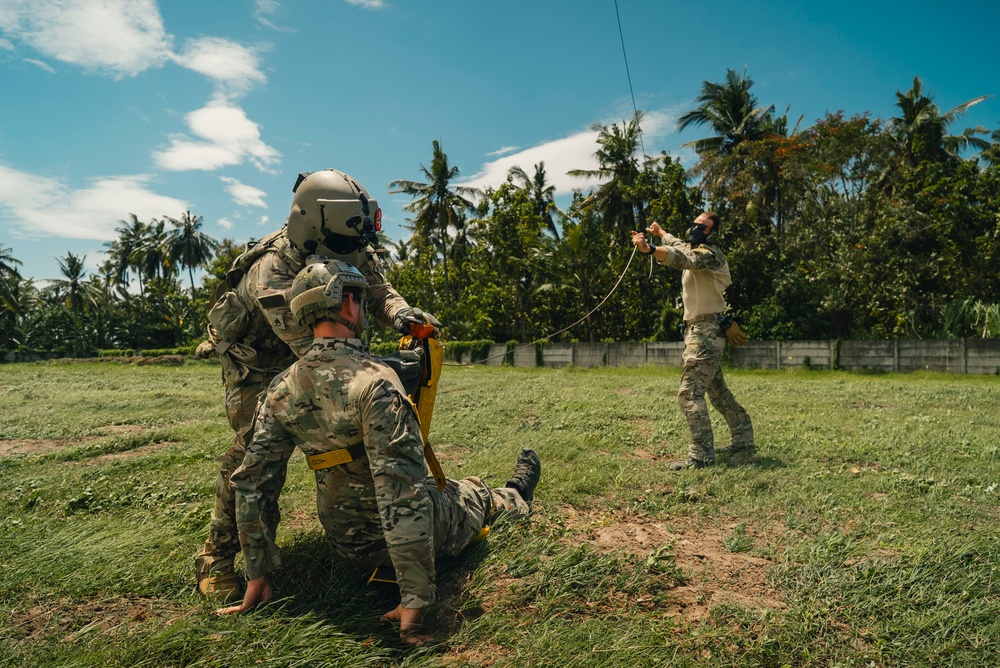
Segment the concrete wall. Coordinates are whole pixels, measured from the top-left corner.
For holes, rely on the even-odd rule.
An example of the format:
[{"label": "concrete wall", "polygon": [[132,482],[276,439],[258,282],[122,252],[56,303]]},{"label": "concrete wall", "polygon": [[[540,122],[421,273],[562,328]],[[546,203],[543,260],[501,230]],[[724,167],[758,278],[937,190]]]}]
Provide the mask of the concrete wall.
[{"label": "concrete wall", "polygon": [[[729,349],[732,367],[752,369],[787,369],[807,366],[814,368],[866,369],[903,372],[923,370],[978,374],[996,374],[1000,368],[1000,339],[956,339],[951,340],[833,341],[749,341],[742,347]],[[646,366],[680,366],[684,346],[682,342],[618,342],[614,343],[555,343],[531,344],[515,349],[512,355],[515,366],[542,366],[555,368],[570,366],[589,368],[601,366],[632,367]],[[503,364],[504,344],[495,344],[490,351],[489,365]]]}]

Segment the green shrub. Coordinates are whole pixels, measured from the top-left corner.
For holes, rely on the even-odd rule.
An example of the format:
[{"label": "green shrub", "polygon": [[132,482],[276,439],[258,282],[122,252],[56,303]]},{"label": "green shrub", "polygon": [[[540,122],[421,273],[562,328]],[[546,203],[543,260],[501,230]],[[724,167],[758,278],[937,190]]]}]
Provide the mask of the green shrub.
[{"label": "green shrub", "polygon": [[472,341],[447,341],[444,345],[444,352],[446,360],[458,362],[463,361],[472,363],[485,360],[489,355],[490,348],[495,343],[490,340],[474,340]]},{"label": "green shrub", "polygon": [[197,345],[191,345],[172,348],[149,349],[145,349],[138,351],[139,355],[152,357],[156,356],[179,355],[193,357]]},{"label": "green shrub", "polygon": [[135,351],[132,349],[100,349],[96,352],[98,357],[129,357],[134,355]]}]

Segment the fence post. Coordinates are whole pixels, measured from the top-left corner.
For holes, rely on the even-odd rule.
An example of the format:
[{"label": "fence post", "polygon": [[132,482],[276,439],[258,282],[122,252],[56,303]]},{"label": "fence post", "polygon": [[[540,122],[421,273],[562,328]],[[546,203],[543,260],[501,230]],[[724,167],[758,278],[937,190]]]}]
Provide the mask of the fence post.
[{"label": "fence post", "polygon": [[774,343],[776,343],[776,369],[781,371],[782,367],[782,352],[781,348],[782,348],[780,339]]},{"label": "fence post", "polygon": [[967,354],[966,337],[959,338],[960,348],[960,372],[963,374],[967,374]]},{"label": "fence post", "polygon": [[899,339],[893,339],[893,371],[898,373],[899,369]]}]

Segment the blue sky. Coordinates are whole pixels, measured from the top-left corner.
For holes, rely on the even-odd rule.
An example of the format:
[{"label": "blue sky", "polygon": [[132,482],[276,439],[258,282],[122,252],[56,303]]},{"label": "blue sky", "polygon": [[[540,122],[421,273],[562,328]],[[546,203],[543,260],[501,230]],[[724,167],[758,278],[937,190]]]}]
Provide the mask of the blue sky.
[{"label": "blue sky", "polygon": [[[296,173],[332,167],[352,174],[378,198],[390,238],[405,238],[406,197],[387,194],[393,179],[420,179],[419,165],[430,163],[432,141],[437,139],[470,186],[498,185],[514,163],[529,171],[542,159],[562,198],[588,184],[565,176],[567,169],[593,167],[593,122],[614,123],[632,113],[614,0],[508,0],[503,3],[407,0],[0,0],[0,246],[11,247],[24,275],[44,280],[59,275],[55,258],[69,251],[87,256],[87,268],[96,268],[118,222],[134,212],[143,221],[190,211],[203,217],[208,234],[242,241],[265,234],[285,222]],[[906,91],[918,75],[945,111],[979,95],[1000,95],[1000,2],[855,2],[822,3],[617,0],[637,107],[645,111],[644,146],[649,155],[666,149],[690,166],[695,156],[679,146],[708,132],[676,133],[676,116],[691,108],[704,80],[722,81],[727,68],[748,70],[760,101],[809,124],[830,110],[892,117],[895,91]],[[989,99],[970,110],[959,126],[1000,127],[1000,99]]]}]

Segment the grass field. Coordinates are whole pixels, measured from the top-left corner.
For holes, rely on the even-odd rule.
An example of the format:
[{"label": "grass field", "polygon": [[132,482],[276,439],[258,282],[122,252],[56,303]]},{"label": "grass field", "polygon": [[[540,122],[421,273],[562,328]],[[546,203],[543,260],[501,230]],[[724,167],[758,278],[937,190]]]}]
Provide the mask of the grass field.
[{"label": "grass field", "polygon": [[[728,372],[730,385],[755,420],[757,453],[721,457],[716,468],[671,473],[665,462],[687,450],[686,427],[674,398],[680,373],[675,369],[542,370],[446,367],[430,433],[450,477],[474,475],[502,485],[521,446],[535,447],[544,465],[533,518],[521,525],[497,525],[489,539],[438,569],[441,599],[428,616],[438,643],[405,652],[375,619],[395,603],[395,592],[365,587],[365,574],[344,568],[328,554],[314,509],[312,478],[300,456],[294,456],[282,501],[281,543],[286,566],[274,577],[279,601],[248,616],[220,618],[193,590],[193,556],[206,536],[217,461],[232,439],[223,412],[218,365],[191,362],[179,367],[84,363],[0,364],[0,666],[926,666],[1000,665],[1000,379],[951,375],[864,375],[829,372]],[[725,425],[715,425],[719,445],[727,441]]]}]

